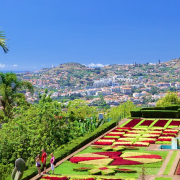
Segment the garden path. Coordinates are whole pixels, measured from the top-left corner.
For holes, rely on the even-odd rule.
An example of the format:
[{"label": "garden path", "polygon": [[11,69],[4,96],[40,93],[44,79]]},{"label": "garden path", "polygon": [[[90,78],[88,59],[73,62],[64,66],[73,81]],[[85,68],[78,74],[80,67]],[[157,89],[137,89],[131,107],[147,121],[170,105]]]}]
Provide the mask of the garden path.
[{"label": "garden path", "polygon": [[172,155],[173,151],[169,151],[169,152],[161,167],[157,175],[163,175],[163,174],[170,159]]}]

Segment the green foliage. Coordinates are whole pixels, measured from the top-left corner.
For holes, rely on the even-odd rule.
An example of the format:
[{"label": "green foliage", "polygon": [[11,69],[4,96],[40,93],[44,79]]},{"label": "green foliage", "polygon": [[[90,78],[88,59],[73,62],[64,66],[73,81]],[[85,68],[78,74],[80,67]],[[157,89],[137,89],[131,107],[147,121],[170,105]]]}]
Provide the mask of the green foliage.
[{"label": "green foliage", "polygon": [[27,89],[31,92],[33,92],[33,87],[31,83],[18,80],[16,74],[12,73],[4,73],[0,72],[0,94],[2,97],[0,100],[1,103],[3,107],[4,115],[9,118],[12,118],[12,110],[13,106],[27,105],[27,103],[25,99],[25,96],[21,93],[18,92],[23,89]]},{"label": "green foliage", "polygon": [[131,101],[128,101],[124,103],[119,105],[118,107],[114,107],[108,110],[106,116],[104,117],[109,118],[110,118],[114,120],[115,119],[119,120],[126,117],[130,116],[130,111],[135,108],[135,107]]},{"label": "green foliage", "polygon": [[175,104],[180,104],[180,98],[179,100],[177,92],[169,92],[165,95],[166,96],[161,99],[157,101],[156,106],[158,107],[161,106],[159,107],[169,106]]},{"label": "green foliage", "polygon": [[92,107],[88,106],[88,105],[87,101],[78,99],[76,99],[74,100],[69,102],[68,106],[67,115],[68,116],[70,121],[73,121],[78,120],[85,121],[83,120],[87,117],[91,117],[96,115],[97,113],[96,107],[90,106]]},{"label": "green foliage", "polygon": [[6,53],[9,51],[9,50],[7,46],[6,40],[7,42],[7,40],[5,36],[3,31],[0,31],[0,45],[2,48],[5,54]]}]

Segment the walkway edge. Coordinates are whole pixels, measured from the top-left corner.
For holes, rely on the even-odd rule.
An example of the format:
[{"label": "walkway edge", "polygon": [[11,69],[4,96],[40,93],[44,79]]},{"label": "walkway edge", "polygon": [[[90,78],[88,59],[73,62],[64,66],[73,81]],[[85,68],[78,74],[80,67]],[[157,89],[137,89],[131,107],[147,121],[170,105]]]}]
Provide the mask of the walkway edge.
[{"label": "walkway edge", "polygon": [[163,175],[163,174],[170,159],[172,155],[173,151],[169,151],[168,155],[167,156],[160,169],[157,175]]}]

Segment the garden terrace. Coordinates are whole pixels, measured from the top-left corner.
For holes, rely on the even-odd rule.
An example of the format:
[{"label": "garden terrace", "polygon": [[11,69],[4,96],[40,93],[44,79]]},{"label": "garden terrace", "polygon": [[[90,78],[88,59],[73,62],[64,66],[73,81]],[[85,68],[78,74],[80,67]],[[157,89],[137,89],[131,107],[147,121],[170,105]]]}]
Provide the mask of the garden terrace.
[{"label": "garden terrace", "polygon": [[[48,175],[50,179],[51,178],[58,178],[62,178],[66,177],[69,179],[114,179],[137,180],[142,172],[142,167],[145,167],[148,180],[153,176],[155,177],[166,176],[170,178],[174,178],[175,168],[174,168],[178,163],[177,159],[180,157],[180,151],[177,152],[172,150],[158,149],[159,144],[171,144],[171,138],[178,137],[179,129],[174,129],[174,126],[179,128],[180,119],[142,119],[128,119],[120,124],[115,128],[101,136],[91,143],[84,149],[80,151],[73,155],[55,168],[55,172],[56,176]],[[44,176],[41,178],[44,179],[48,177]],[[58,176],[59,173],[62,176]],[[153,148],[149,148],[152,146]],[[51,171],[48,173],[52,173]]]}]

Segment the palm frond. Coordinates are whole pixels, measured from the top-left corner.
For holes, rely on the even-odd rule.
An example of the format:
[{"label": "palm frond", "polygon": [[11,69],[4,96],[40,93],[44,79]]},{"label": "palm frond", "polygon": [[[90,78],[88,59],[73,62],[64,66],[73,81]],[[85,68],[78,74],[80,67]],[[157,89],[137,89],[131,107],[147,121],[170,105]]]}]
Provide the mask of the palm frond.
[{"label": "palm frond", "polygon": [[0,31],[0,45],[3,49],[6,54],[9,50],[7,46],[6,40],[7,42],[7,40],[5,36],[3,31]]}]

